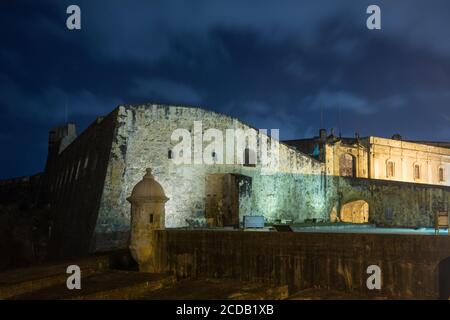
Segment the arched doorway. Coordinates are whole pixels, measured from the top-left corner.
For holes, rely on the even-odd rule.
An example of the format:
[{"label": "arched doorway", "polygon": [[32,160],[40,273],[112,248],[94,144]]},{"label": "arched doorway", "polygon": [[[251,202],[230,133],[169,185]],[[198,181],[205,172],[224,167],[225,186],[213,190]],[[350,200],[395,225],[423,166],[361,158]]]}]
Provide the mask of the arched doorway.
[{"label": "arched doorway", "polygon": [[448,257],[440,262],[439,265],[438,269],[439,285],[439,299],[448,300],[450,299],[450,257]]},{"label": "arched doorway", "polygon": [[349,177],[355,177],[355,171],[356,173],[355,166],[355,157],[350,154],[346,153],[340,156],[339,161],[339,174],[340,176]]},{"label": "arched doorway", "polygon": [[355,200],[357,201],[349,202],[342,206],[340,213],[340,217],[342,222],[355,223],[367,223],[369,216],[369,205],[366,201],[362,200]]}]

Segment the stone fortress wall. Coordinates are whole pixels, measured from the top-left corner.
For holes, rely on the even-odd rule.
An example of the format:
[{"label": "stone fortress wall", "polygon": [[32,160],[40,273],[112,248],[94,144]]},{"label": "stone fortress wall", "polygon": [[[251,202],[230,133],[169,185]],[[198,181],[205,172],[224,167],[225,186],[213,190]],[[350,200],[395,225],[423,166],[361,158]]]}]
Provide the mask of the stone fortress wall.
[{"label": "stone fortress wall", "polygon": [[445,186],[440,186],[393,181],[371,179],[363,178],[335,177],[334,183],[335,187],[338,192],[336,202],[336,211],[340,213],[340,218],[342,218],[346,205],[358,204],[358,202],[363,201],[368,205],[369,211],[368,222],[383,227],[401,227],[414,228],[423,227],[434,228],[435,213],[450,210],[450,188]]},{"label": "stone fortress wall", "polygon": [[51,205],[52,216],[51,231],[51,238],[49,251],[51,256],[81,255],[89,251],[96,221],[105,179],[106,169],[108,165],[113,136],[117,120],[117,112],[114,111],[104,118],[99,118],[95,121],[71,143],[62,148],[65,139],[61,139],[59,143],[50,143],[45,175],[46,187],[48,191],[48,200]]},{"label": "stone fortress wall", "polygon": [[12,203],[20,205],[23,204],[36,202],[39,196],[42,189],[42,182],[43,174],[39,173],[32,176],[27,176],[8,179],[0,180],[0,204],[10,204]]},{"label": "stone fortress wall", "polygon": [[[433,214],[438,210],[448,210],[450,206],[450,188],[445,186],[367,179],[368,174],[351,178],[336,176],[326,162],[321,162],[282,143],[270,139],[272,144],[279,146],[279,168],[272,163],[268,168],[261,167],[260,162],[253,166],[238,164],[216,164],[212,165],[190,164],[177,165],[169,158],[169,152],[177,142],[171,141],[172,131],[182,128],[193,131],[194,121],[202,121],[203,129],[254,129],[237,119],[201,108],[152,104],[119,106],[106,116],[97,119],[76,138],[73,126],[52,131],[49,138],[49,153],[45,172],[41,179],[51,208],[51,253],[55,256],[81,255],[87,252],[126,246],[129,238],[130,220],[130,206],[126,199],[137,182],[141,180],[146,168],[151,167],[156,180],[161,184],[170,200],[166,204],[166,228],[187,227],[192,220],[199,221],[205,220],[207,210],[205,201],[209,191],[206,182],[208,176],[214,174],[230,174],[251,179],[251,192],[239,199],[239,217],[242,223],[243,215],[263,215],[268,222],[284,219],[297,223],[309,220],[329,222],[341,218],[342,208],[353,201],[366,201],[369,207],[367,222],[379,225],[403,227],[433,226]],[[364,157],[364,150],[354,150]],[[341,152],[348,152],[343,145]]]},{"label": "stone fortress wall", "polygon": [[[166,203],[166,227],[170,228],[187,226],[187,220],[205,218],[205,202],[206,194],[205,185],[206,175],[214,173],[228,173],[244,175],[252,178],[251,196],[240,203],[239,213],[242,220],[242,215],[264,215],[269,222],[278,219],[287,219],[297,222],[312,219],[327,221],[331,203],[327,194],[327,179],[323,172],[323,164],[274,140],[270,143],[279,144],[280,167],[278,169],[265,171],[258,161],[255,167],[238,164],[175,164],[168,157],[168,152],[177,142],[171,141],[172,132],[176,129],[183,128],[193,131],[194,121],[202,121],[203,129],[214,128],[223,131],[224,135],[226,129],[254,129],[236,119],[203,109],[190,107],[155,105],[142,105],[140,106],[120,106],[117,110],[117,125],[111,151],[96,227],[96,234],[123,232],[129,230],[130,206],[126,200],[135,184],[141,179],[146,167],[151,167],[156,180],[161,184],[170,200]],[[332,187],[329,183],[328,190]]]}]

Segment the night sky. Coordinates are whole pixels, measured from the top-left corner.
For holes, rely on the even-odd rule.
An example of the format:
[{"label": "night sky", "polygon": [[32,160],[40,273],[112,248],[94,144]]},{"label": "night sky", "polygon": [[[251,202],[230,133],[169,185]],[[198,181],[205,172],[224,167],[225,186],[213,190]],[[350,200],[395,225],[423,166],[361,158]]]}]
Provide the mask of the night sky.
[{"label": "night sky", "polygon": [[[342,133],[352,137],[357,130],[362,135],[390,136],[398,132],[406,139],[450,141],[450,1],[360,1],[324,0],[302,1],[256,1],[232,0],[178,1],[96,0],[46,1],[0,0],[0,141],[1,145],[0,178],[33,174],[43,170],[47,152],[48,130],[68,120],[76,123],[79,133],[98,116],[108,113],[121,103],[155,102],[194,105],[236,116],[258,128],[279,128],[282,140],[315,136],[321,124],[320,110],[323,109],[325,128],[338,128],[340,108]],[[75,3],[81,7],[82,30],[69,31],[66,27],[66,7]],[[382,30],[366,29],[366,9],[371,3],[381,6]]]}]

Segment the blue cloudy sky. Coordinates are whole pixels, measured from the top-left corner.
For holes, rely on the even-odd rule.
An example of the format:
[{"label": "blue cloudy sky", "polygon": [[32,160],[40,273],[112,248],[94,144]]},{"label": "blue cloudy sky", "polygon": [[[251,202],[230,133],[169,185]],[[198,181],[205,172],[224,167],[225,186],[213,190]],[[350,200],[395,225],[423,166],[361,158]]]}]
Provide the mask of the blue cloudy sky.
[{"label": "blue cloudy sky", "polygon": [[[0,4],[0,140],[2,147],[0,162],[0,178],[32,174],[42,170],[46,159],[47,135],[50,128],[64,122],[67,117],[82,130],[99,115],[107,114],[119,103],[155,102],[198,105],[239,117],[259,128],[280,128],[281,139],[301,138],[316,134],[320,125],[320,108],[324,110],[324,126],[338,128],[339,107],[343,134],[353,136],[356,130],[362,135],[390,136],[397,132],[410,139],[450,140],[450,2],[445,0],[347,1],[325,0],[265,1],[227,0],[182,1],[58,0],[48,1],[2,0]],[[82,12],[82,30],[70,31],[66,28],[66,7],[71,4],[79,5]],[[371,4],[380,5],[382,15],[382,30],[371,31],[366,28],[366,8]]]}]

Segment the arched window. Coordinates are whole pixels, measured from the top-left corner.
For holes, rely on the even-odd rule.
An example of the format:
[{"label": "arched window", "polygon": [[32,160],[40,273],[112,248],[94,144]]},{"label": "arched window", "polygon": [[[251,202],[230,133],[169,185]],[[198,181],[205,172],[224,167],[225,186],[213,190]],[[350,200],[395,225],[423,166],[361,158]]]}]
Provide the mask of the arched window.
[{"label": "arched window", "polygon": [[445,172],[443,167],[440,167],[438,170],[438,174],[439,182],[445,182]]},{"label": "arched window", "polygon": [[168,159],[173,159],[173,152],[170,148],[168,151]]},{"label": "arched window", "polygon": [[415,180],[419,180],[421,176],[420,167],[420,165],[418,164],[414,164],[413,175],[414,173],[414,178]]},{"label": "arched window", "polygon": [[393,161],[389,160],[388,160],[386,164],[386,175],[388,178],[392,178],[395,177],[395,163]]}]

